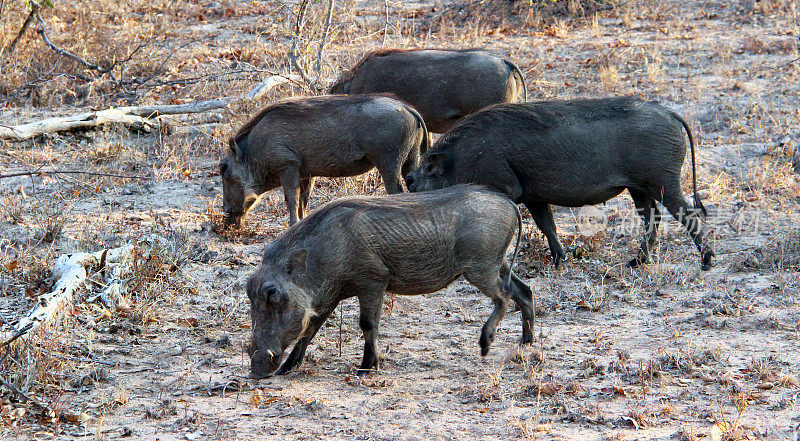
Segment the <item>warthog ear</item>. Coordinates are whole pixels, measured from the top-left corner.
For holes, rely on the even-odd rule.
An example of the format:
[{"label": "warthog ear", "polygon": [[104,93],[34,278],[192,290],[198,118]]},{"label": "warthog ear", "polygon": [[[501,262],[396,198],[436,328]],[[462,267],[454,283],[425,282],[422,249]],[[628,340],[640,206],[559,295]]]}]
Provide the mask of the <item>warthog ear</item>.
[{"label": "warthog ear", "polygon": [[237,158],[238,154],[238,150],[235,139],[233,137],[229,138],[229,148],[230,154]]},{"label": "warthog ear", "polygon": [[425,172],[429,174],[435,173],[440,174],[442,173],[444,158],[445,160],[445,152],[430,152],[425,159]]},{"label": "warthog ear", "polygon": [[308,253],[308,250],[304,249],[301,249],[292,253],[287,263],[286,271],[287,275],[301,275],[305,273],[306,269],[306,261]]}]

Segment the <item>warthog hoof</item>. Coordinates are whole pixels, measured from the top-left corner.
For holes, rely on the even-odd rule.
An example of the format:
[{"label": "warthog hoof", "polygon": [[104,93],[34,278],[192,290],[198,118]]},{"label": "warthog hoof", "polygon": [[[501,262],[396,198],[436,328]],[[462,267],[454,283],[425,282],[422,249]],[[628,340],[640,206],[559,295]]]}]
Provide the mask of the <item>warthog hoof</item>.
[{"label": "warthog hoof", "polygon": [[562,249],[552,249],[551,252],[553,260],[554,268],[558,269],[562,261],[566,261],[567,256],[566,252]]},{"label": "warthog hoof", "polygon": [[712,265],[712,259],[715,255],[715,253],[714,252],[709,250],[704,253],[703,254],[701,264],[701,270],[703,271],[707,271],[711,269]]},{"label": "warthog hoof", "polygon": [[479,343],[481,350],[481,355],[484,356],[488,355],[490,345],[494,342],[494,332],[482,332],[481,339],[480,337]]},{"label": "warthog hoof", "polygon": [[628,262],[626,266],[629,268],[637,268],[641,266],[642,264],[646,262],[647,261],[642,259],[638,257],[633,259],[632,259]]}]

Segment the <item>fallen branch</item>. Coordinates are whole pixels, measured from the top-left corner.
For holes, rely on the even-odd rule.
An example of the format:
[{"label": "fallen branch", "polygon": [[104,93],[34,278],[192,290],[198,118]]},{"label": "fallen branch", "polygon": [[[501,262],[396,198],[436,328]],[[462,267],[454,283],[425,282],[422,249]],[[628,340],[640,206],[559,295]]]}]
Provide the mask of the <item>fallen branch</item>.
[{"label": "fallen branch", "polygon": [[88,112],[65,117],[50,118],[30,123],[13,126],[0,126],[0,139],[14,140],[19,141],[29,139],[42,134],[88,128],[94,127],[109,123],[120,123],[130,125],[140,124],[146,126],[152,125],[150,121],[129,112],[129,108],[123,107],[94,112]]},{"label": "fallen branch", "polygon": [[37,303],[31,311],[16,324],[17,331],[8,331],[0,333],[0,347],[4,347],[24,334],[35,330],[47,323],[66,305],[72,303],[73,295],[87,278],[87,267],[95,267],[102,263],[121,262],[129,258],[133,249],[132,244],[121,247],[92,253],[84,253],[66,254],[59,257],[53,267],[53,277],[58,279],[52,291],[38,297]]},{"label": "fallen branch", "polygon": [[19,141],[30,139],[42,134],[91,128],[110,123],[117,123],[129,125],[139,125],[150,128],[155,123],[150,119],[165,115],[201,113],[211,110],[228,107],[232,103],[242,100],[256,100],[275,87],[292,82],[297,83],[303,79],[298,75],[271,75],[242,96],[217,98],[203,101],[198,101],[184,104],[164,105],[129,106],[109,109],[100,111],[83,113],[71,116],[51,118],[14,126],[0,126],[0,139]]},{"label": "fallen branch", "polygon": [[25,176],[35,176],[53,174],[83,174],[96,176],[113,177],[128,179],[150,179],[145,176],[123,175],[108,173],[74,170],[36,170],[34,171],[28,171],[5,174],[0,174],[0,179],[12,177]]}]

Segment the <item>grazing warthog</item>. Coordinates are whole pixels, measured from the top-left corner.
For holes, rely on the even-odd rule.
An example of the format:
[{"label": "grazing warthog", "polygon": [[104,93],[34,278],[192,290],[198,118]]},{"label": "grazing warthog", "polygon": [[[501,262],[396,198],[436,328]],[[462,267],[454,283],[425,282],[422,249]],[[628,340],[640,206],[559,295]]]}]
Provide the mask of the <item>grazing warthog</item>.
[{"label": "grazing warthog", "polygon": [[438,133],[445,133],[456,122],[467,115],[491,104],[526,100],[525,82],[521,70],[512,62],[480,50],[405,50],[393,49],[370,52],[351,69],[343,73],[330,88],[330,93],[345,94],[360,94],[378,92],[392,93],[416,108],[424,118],[429,130]]},{"label": "grazing warthog", "polygon": [[375,343],[385,291],[405,295],[430,293],[443,289],[462,275],[472,284],[493,300],[495,307],[483,328],[479,342],[484,356],[493,341],[497,324],[504,316],[509,296],[522,310],[522,343],[532,342],[532,293],[529,287],[514,275],[505,257],[511,241],[521,222],[516,205],[502,195],[477,186],[461,185],[425,194],[404,194],[376,197],[354,197],[337,200],[319,208],[267,246],[260,266],[247,282],[252,317],[251,373],[254,378],[262,378],[275,371],[285,350],[296,340],[296,345],[276,374],[284,374],[301,363],[308,344],[341,300],[356,296],[360,306],[359,324],[365,339],[363,360],[358,371],[361,375],[378,365]]},{"label": "grazing warthog", "polygon": [[[685,120],[666,107],[629,97],[602,99],[534,102],[525,104],[501,104],[489,107],[467,118],[440,139],[424,157],[421,166],[405,178],[409,191],[427,191],[461,183],[483,184],[506,194],[516,202],[525,204],[547,239],[556,266],[566,255],[558,240],[550,204],[572,207],[599,204],[627,189],[645,223],[646,234],[636,258],[628,263],[632,267],[648,260],[649,249],[655,244],[660,213],[655,201],[661,202],[674,217],[684,225],[700,251],[702,269],[709,269],[714,252],[704,240],[697,213],[706,211],[697,195],[693,136]],[[695,207],[690,209],[681,193],[680,174],[686,151],[686,134],[691,148]]]},{"label": "grazing warthog", "polygon": [[357,96],[328,96],[281,101],[264,109],[241,128],[229,142],[230,150],[219,164],[223,183],[223,208],[225,225],[239,227],[242,219],[264,192],[282,186],[292,225],[305,215],[316,176],[341,177],[363,174],[374,167],[378,169],[387,192],[391,194],[402,192],[402,178],[417,166],[421,154],[428,149],[429,138],[423,118],[410,106],[389,96],[377,95]]}]

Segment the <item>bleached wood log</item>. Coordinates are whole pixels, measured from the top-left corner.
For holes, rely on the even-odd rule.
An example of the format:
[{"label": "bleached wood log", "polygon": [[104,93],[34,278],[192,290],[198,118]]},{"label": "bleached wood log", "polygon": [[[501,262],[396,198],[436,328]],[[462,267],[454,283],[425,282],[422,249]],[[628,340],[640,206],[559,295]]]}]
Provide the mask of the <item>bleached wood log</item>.
[{"label": "bleached wood log", "polygon": [[129,125],[138,124],[152,124],[144,118],[124,111],[125,108],[115,108],[102,111],[81,113],[81,114],[64,117],[49,118],[42,120],[14,126],[0,126],[0,139],[19,141],[29,139],[41,134],[95,127],[110,123],[120,123]]},{"label": "bleached wood log", "polygon": [[252,101],[261,97],[273,88],[286,83],[303,81],[298,75],[271,75],[241,97],[225,97],[182,104],[166,105],[127,106],[92,112],[87,112],[71,116],[51,118],[13,126],[0,125],[0,139],[15,141],[22,141],[43,134],[95,127],[110,123],[119,123],[127,125],[141,124],[146,126],[155,124],[150,119],[165,115],[200,113],[212,110],[228,107],[231,103],[242,100]]},{"label": "bleached wood log", "polygon": [[[16,326],[17,330],[27,329],[27,332],[34,331],[51,320],[56,314],[60,310],[65,306],[72,303],[73,295],[87,278],[87,268],[95,267],[101,264],[123,261],[131,256],[133,249],[132,244],[121,247],[92,253],[82,253],[66,254],[59,257],[54,265],[52,275],[57,280],[52,291],[38,297],[36,304],[26,316],[19,320]],[[19,337],[18,331],[13,330],[0,333],[0,346],[4,346],[8,342]]]}]

